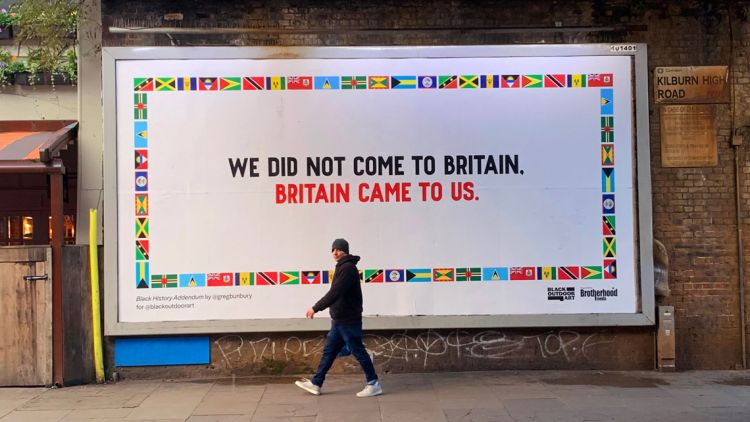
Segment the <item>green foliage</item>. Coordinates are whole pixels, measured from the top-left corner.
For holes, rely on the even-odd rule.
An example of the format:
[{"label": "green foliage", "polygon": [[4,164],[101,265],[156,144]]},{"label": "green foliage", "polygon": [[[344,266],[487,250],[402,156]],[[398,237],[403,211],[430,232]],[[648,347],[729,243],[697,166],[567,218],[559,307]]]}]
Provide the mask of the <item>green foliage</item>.
[{"label": "green foliage", "polygon": [[15,25],[19,43],[28,43],[32,47],[29,51],[29,67],[32,72],[38,71],[53,73],[66,63],[66,53],[75,43],[75,34],[77,25],[79,0],[19,0],[14,6],[14,10],[17,14]]},{"label": "green foliage", "polygon": [[9,67],[13,61],[10,53],[4,50],[0,50],[0,86],[4,86],[10,84],[10,79],[13,74],[9,71]]},{"label": "green foliage", "polygon": [[72,82],[77,82],[78,76],[77,57],[75,49],[69,49],[66,54],[66,59],[64,63],[56,70],[56,74],[57,73],[64,76],[68,80]]},{"label": "green foliage", "polygon": [[13,11],[9,11],[3,8],[0,11],[0,27],[8,27],[14,24],[17,19],[17,14]]}]

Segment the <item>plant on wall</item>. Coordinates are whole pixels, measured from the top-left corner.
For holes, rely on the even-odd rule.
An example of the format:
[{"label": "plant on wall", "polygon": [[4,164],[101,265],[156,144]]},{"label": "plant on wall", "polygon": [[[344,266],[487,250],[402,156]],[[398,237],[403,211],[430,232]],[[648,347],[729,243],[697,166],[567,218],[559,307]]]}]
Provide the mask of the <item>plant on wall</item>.
[{"label": "plant on wall", "polygon": [[78,18],[79,0],[20,0],[13,6],[16,17],[15,25],[19,44],[26,43],[30,46],[29,51],[29,66],[32,70],[52,74],[58,72],[60,68],[66,64],[68,59],[67,51],[75,45],[75,35]]},{"label": "plant on wall", "polygon": [[7,39],[11,38],[12,34],[12,27],[15,22],[17,18],[16,13],[8,10],[4,8],[0,8],[0,39]]},{"label": "plant on wall", "polygon": [[0,87],[8,85],[12,82],[13,73],[10,73],[10,66],[13,61],[11,54],[7,51],[4,50],[0,50]]}]

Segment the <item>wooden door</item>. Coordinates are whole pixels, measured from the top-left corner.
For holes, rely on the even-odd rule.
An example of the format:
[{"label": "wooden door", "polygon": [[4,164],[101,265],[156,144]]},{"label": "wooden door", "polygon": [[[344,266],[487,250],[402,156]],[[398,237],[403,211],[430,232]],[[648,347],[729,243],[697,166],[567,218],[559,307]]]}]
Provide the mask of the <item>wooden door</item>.
[{"label": "wooden door", "polygon": [[48,385],[52,383],[52,308],[51,249],[47,247],[20,246],[18,247],[0,247],[0,386],[17,386]]}]

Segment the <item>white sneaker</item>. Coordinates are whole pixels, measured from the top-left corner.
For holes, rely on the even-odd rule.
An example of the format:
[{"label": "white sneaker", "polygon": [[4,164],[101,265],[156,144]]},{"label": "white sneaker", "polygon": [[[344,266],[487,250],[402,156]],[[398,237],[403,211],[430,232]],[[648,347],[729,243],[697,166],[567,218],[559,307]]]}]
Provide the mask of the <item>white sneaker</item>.
[{"label": "white sneaker", "polygon": [[321,395],[321,388],[313,383],[307,379],[300,379],[302,380],[295,381],[295,385],[304,390],[314,395]]},{"label": "white sneaker", "polygon": [[370,385],[371,384],[366,385],[364,389],[356,394],[357,397],[371,397],[383,394],[382,388],[379,382],[374,383],[376,384]]}]

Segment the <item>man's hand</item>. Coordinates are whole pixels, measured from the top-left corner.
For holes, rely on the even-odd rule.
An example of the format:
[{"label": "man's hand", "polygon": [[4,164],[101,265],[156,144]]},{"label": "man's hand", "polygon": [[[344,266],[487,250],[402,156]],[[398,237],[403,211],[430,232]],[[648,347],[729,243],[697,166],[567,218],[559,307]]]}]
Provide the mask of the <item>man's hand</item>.
[{"label": "man's hand", "polygon": [[314,318],[315,310],[314,312],[313,308],[309,308],[306,313],[306,317],[309,319],[313,319]]}]

